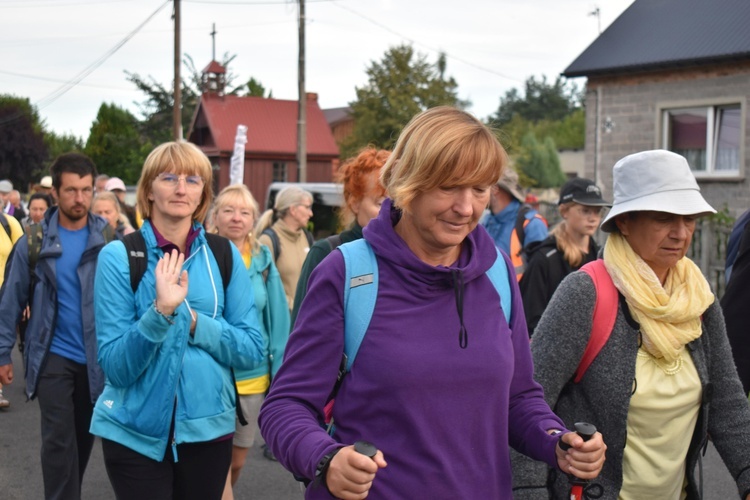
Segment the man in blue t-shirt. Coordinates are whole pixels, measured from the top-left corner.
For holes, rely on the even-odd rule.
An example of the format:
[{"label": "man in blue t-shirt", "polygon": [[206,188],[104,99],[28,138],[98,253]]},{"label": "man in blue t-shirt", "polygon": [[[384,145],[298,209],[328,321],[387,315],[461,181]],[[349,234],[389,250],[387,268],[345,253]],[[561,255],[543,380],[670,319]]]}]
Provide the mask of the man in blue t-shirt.
[{"label": "man in blue t-shirt", "polygon": [[[0,295],[0,383],[9,384],[14,380],[11,353],[15,340],[16,326],[28,302],[31,312],[26,334],[26,394],[31,399],[38,398],[41,415],[41,460],[46,499],[67,499],[80,498],[80,487],[94,441],[89,429],[94,404],[103,387],[104,376],[97,362],[97,349],[93,313],[93,287],[97,256],[105,242],[106,220],[89,213],[96,169],[90,158],[78,153],[67,153],[58,157],[50,168],[53,181],[53,191],[59,206],[49,209],[41,223],[42,237],[40,242],[25,235],[18,240],[10,261]],[[29,258],[37,260],[32,274]]]},{"label": "man in blue t-shirt", "polygon": [[525,198],[518,186],[518,174],[509,166],[503,170],[503,174],[499,182],[492,187],[489,207],[489,211],[480,222],[494,240],[497,247],[509,255],[513,263],[519,280],[523,273],[525,258],[524,250],[532,243],[543,241],[549,235],[546,220],[534,209],[529,205],[524,204]]}]

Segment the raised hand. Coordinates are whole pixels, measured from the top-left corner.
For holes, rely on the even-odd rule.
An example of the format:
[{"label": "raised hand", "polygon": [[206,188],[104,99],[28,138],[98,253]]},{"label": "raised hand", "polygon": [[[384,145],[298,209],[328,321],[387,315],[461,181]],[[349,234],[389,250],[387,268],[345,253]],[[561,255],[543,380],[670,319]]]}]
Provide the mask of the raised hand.
[{"label": "raised hand", "polygon": [[159,311],[166,315],[171,315],[174,311],[183,301],[187,295],[188,289],[188,276],[187,271],[181,269],[184,262],[184,254],[180,253],[175,249],[170,253],[165,253],[162,258],[158,261],[155,271],[156,291],[156,306]]}]

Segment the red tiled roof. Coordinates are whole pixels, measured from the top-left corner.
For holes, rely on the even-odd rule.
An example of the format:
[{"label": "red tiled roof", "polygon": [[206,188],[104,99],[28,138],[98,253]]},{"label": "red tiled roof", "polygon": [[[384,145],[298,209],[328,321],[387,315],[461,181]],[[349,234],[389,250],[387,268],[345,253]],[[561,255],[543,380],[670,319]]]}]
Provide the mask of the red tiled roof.
[{"label": "red tiled roof", "polygon": [[[240,97],[232,95],[219,96],[214,94],[202,94],[195,120],[202,118],[207,123],[216,146],[218,150],[231,152],[234,147],[234,142],[238,124],[247,126],[247,136],[246,151],[269,153],[295,153],[297,148],[297,125],[298,113],[296,100],[282,100],[258,97]],[[307,99],[307,154],[338,157],[339,151],[324,115],[316,101]]]},{"label": "red tiled roof", "polygon": [[212,73],[221,74],[225,74],[226,70],[221,64],[214,60],[212,60],[202,71],[203,74]]}]

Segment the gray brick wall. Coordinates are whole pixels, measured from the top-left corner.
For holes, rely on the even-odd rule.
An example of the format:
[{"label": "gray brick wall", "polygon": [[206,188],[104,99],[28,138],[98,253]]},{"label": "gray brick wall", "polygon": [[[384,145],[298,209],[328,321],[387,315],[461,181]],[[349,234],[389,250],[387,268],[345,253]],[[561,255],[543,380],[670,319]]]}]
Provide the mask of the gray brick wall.
[{"label": "gray brick wall", "polygon": [[591,78],[587,84],[586,107],[586,121],[585,173],[588,178],[595,178],[597,90],[601,90],[601,132],[599,149],[598,180],[608,198],[612,199],[612,167],[622,157],[635,152],[661,147],[660,138],[656,128],[660,126],[659,106],[690,104],[699,105],[704,99],[708,105],[729,97],[738,97],[743,108],[744,128],[744,154],[739,177],[723,181],[699,180],[704,197],[717,209],[729,208],[730,215],[736,217],[750,206],[750,118],[750,64],[736,63],[730,65],[716,65],[709,68],[685,69],[677,71],[615,77]]}]

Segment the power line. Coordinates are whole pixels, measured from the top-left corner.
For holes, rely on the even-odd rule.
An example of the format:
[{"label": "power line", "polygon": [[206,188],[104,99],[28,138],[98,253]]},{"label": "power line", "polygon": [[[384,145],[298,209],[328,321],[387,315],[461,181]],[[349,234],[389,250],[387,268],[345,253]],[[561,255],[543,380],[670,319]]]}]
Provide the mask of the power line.
[{"label": "power line", "polygon": [[154,17],[167,5],[171,3],[171,0],[167,0],[162,4],[138,26],[119,42],[68,82],[48,95],[44,97],[35,103],[38,110],[54,102],[74,87],[99,67],[131,39]]},{"label": "power line", "polygon": [[386,31],[406,40],[411,43],[439,53],[444,53],[447,57],[473,67],[482,71],[519,83],[524,83],[521,80],[477,64],[462,58],[460,58],[450,54],[443,50],[428,45],[415,40],[400,33],[387,26],[337,2],[334,2],[334,5],[355,15]]},{"label": "power line", "polygon": [[[14,72],[10,71],[0,70],[0,74],[4,74],[14,76],[25,78],[51,82],[58,83],[68,83],[64,80],[51,78],[35,75]],[[90,84],[79,83],[79,86],[93,88],[98,88],[110,90],[132,90],[129,88],[121,88],[109,86],[102,85]]]},{"label": "power line", "polygon": [[[37,111],[38,111],[51,104],[77,85],[84,79],[99,67],[131,39],[154,17],[167,5],[172,1],[167,0],[161,5],[139,25],[124,38],[100,57],[70,80],[65,83],[60,87],[33,104]],[[4,125],[21,117],[24,113],[17,113],[16,115],[12,115],[4,120],[0,121],[0,125]]]}]

